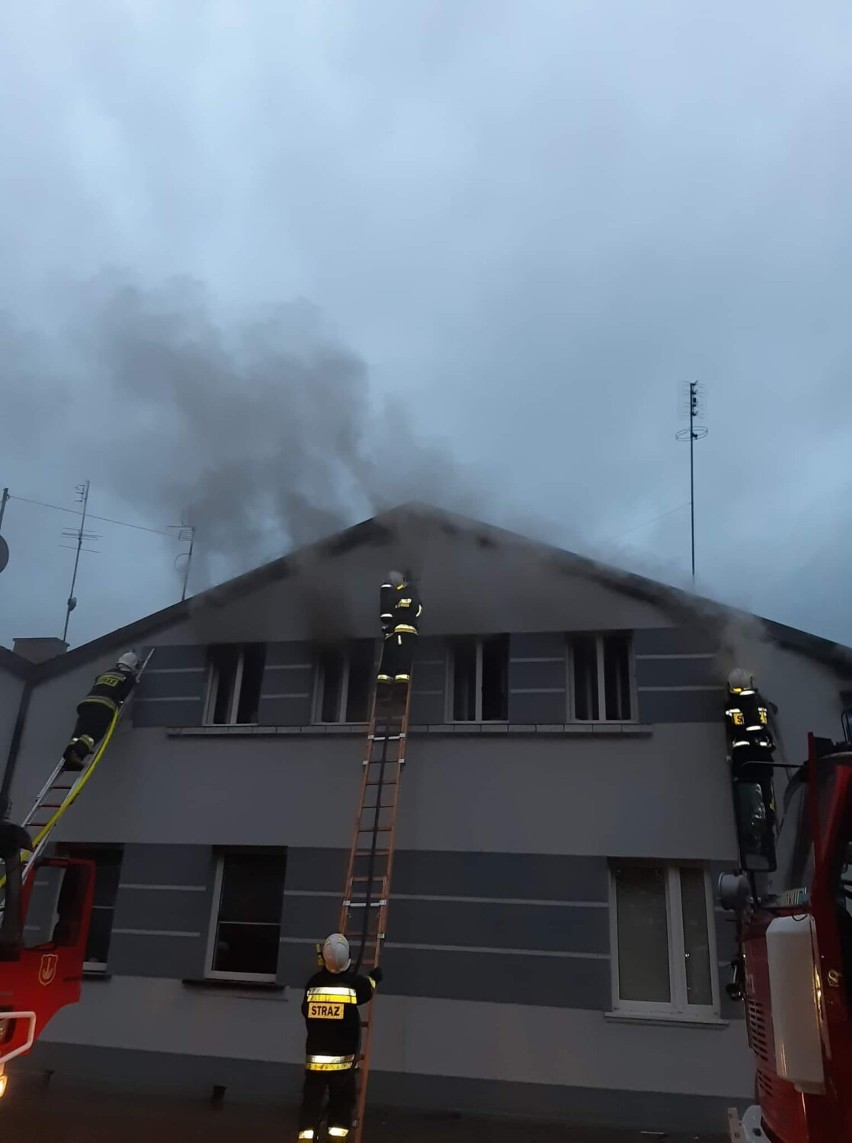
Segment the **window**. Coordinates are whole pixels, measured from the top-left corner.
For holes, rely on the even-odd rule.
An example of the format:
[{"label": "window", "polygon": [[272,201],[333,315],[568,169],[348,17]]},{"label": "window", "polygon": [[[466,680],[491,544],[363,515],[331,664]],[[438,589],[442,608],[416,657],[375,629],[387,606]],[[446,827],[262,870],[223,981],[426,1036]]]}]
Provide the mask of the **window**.
[{"label": "window", "polygon": [[314,714],[314,723],[363,723],[369,720],[369,708],[376,662],[376,649],[374,640],[357,640],[344,647],[325,648],[321,654],[317,675]]},{"label": "window", "polygon": [[630,636],[623,634],[601,635],[576,635],[571,638],[569,648],[572,704],[568,716],[575,721],[627,721],[633,718],[631,652]]},{"label": "window", "polygon": [[214,978],[273,982],[276,977],[281,926],[285,862],[284,855],[252,854],[225,854],[218,862],[214,890],[214,911],[207,956],[207,976]]},{"label": "window", "polygon": [[454,640],[450,648],[449,694],[449,721],[467,722],[506,721],[508,717],[508,674],[509,640],[507,635],[481,637],[465,637]]},{"label": "window", "polygon": [[615,863],[611,870],[611,912],[615,1010],[625,1014],[679,1017],[683,1019],[715,1019],[718,1012],[718,988],[712,896],[708,874],[702,867]]},{"label": "window", "polygon": [[102,847],[84,848],[75,846],[69,850],[69,856],[93,861],[96,867],[93,904],[84,967],[88,972],[105,972],[107,963],[120,877],[123,852],[122,847]]},{"label": "window", "polygon": [[208,695],[204,722],[209,725],[257,724],[266,648],[262,643],[245,644],[223,644],[210,647],[208,655],[210,667]]}]

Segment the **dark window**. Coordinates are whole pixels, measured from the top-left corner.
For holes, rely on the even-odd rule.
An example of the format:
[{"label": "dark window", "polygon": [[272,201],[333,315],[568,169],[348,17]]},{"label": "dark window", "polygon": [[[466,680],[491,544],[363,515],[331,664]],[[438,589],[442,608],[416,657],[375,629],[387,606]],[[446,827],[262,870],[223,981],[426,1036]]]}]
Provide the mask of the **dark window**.
[{"label": "dark window", "polygon": [[362,723],[368,721],[375,666],[376,650],[374,640],[354,640],[345,647],[327,648],[321,653],[317,681],[318,691],[315,709],[315,720],[324,723]]},{"label": "dark window", "polygon": [[257,722],[265,660],[266,646],[262,643],[245,644],[223,644],[209,648],[210,676],[206,723],[217,725],[252,724]]},{"label": "dark window", "polygon": [[482,711],[481,716],[483,721],[505,721],[508,717],[508,636],[498,635],[483,639],[481,647],[482,663]]},{"label": "dark window", "polygon": [[477,721],[477,678],[478,640],[471,638],[457,639],[452,646],[452,670],[453,692],[452,719],[458,721]]},{"label": "dark window", "polygon": [[121,847],[104,848],[96,847],[89,849],[75,847],[70,856],[95,862],[96,868],[93,906],[85,958],[87,965],[103,969],[107,963],[118,891],[123,853]]},{"label": "dark window", "polygon": [[320,662],[321,686],[321,697],[319,715],[319,721],[332,723],[340,721],[341,700],[344,688],[345,662],[345,655],[341,650],[332,650],[323,651]]},{"label": "dark window", "polygon": [[599,719],[599,692],[597,662],[597,640],[595,636],[575,636],[573,642],[573,669],[574,715],[576,719],[594,721]]},{"label": "dark window", "polygon": [[285,870],[284,855],[249,854],[227,854],[221,859],[217,881],[219,886],[210,959],[211,975],[240,976],[274,980],[277,969]]},{"label": "dark window", "polygon": [[476,722],[485,721],[505,721],[508,717],[508,654],[509,642],[507,634],[480,638],[465,637],[454,640],[451,645],[452,673],[452,720]]},{"label": "dark window", "polygon": [[632,719],[631,686],[631,641],[629,636],[621,634],[577,635],[572,636],[573,718],[579,721],[626,721]]},{"label": "dark window", "polygon": [[357,640],[350,648],[346,720],[353,723],[366,722],[369,717],[369,707],[373,684],[376,656],[374,640]]}]

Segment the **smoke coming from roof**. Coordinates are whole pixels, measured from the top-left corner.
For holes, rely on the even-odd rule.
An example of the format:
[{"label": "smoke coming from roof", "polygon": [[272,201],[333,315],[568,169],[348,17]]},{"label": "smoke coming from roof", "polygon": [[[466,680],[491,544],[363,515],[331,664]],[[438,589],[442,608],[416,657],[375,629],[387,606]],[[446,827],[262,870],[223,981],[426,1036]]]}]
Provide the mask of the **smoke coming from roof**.
[{"label": "smoke coming from roof", "polygon": [[99,400],[84,410],[64,409],[71,440],[84,441],[110,488],[149,519],[195,525],[197,561],[192,579],[195,589],[334,531],[393,504],[416,497],[471,511],[473,498],[442,448],[421,442],[402,401],[380,400],[371,388],[366,365],[331,328],[320,312],[306,300],[272,305],[247,313],[225,313],[199,282],[185,277],[148,288],[124,273],[109,271],[59,301],[61,318],[55,346],[66,388],[69,371],[97,384]]}]

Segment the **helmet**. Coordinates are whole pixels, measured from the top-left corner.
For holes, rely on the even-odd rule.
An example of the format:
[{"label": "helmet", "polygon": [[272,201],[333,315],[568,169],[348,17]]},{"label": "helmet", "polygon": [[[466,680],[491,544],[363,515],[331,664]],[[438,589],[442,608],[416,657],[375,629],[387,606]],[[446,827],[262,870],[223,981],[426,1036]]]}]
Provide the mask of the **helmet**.
[{"label": "helmet", "polygon": [[141,662],[140,658],[134,652],[130,651],[121,655],[117,661],[117,665],[126,669],[135,674],[138,672]]},{"label": "helmet", "polygon": [[351,965],[349,942],[341,933],[333,933],[325,941],[322,951],[322,957],[327,969],[334,973],[346,971]]},{"label": "helmet", "polygon": [[728,685],[731,691],[738,692],[750,688],[753,684],[753,680],[748,671],[742,668],[735,668],[730,673],[728,677]]},{"label": "helmet", "polygon": [[396,588],[401,588],[406,581],[405,575],[399,571],[390,571],[388,579],[390,584]]}]

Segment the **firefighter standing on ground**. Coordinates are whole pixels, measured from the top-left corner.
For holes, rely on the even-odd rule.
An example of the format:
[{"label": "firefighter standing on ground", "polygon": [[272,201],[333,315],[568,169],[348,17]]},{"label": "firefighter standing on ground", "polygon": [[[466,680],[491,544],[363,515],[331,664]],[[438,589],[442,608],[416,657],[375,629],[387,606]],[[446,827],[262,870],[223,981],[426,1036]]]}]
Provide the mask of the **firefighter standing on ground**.
[{"label": "firefighter standing on ground", "polygon": [[361,1023],[358,1007],[371,1001],[381,977],[381,968],[375,967],[367,977],[355,973],[352,967],[348,940],[341,934],[335,933],[328,937],[322,949],[323,968],[307,982],[302,1008],[307,1028],[306,1069],[299,1123],[299,1139],[313,1140],[322,1112],[325,1093],[329,1094],[328,1111],[329,1135],[344,1139],[351,1129],[356,1097],[356,1063],[360,1045]]},{"label": "firefighter standing on ground", "polygon": [[408,575],[393,570],[381,588],[380,597],[381,621],[384,638],[378,681],[386,687],[395,684],[407,684],[410,680],[415,644],[418,633],[418,621],[423,611],[418,590]]},{"label": "firefighter standing on ground", "polygon": [[89,693],[77,706],[77,719],[72,736],[63,753],[65,770],[80,771],[85,768],[85,760],[106,733],[114,717],[129,696],[137,681],[141,662],[135,653],[129,652],[122,655],[111,670],[97,677]]}]

